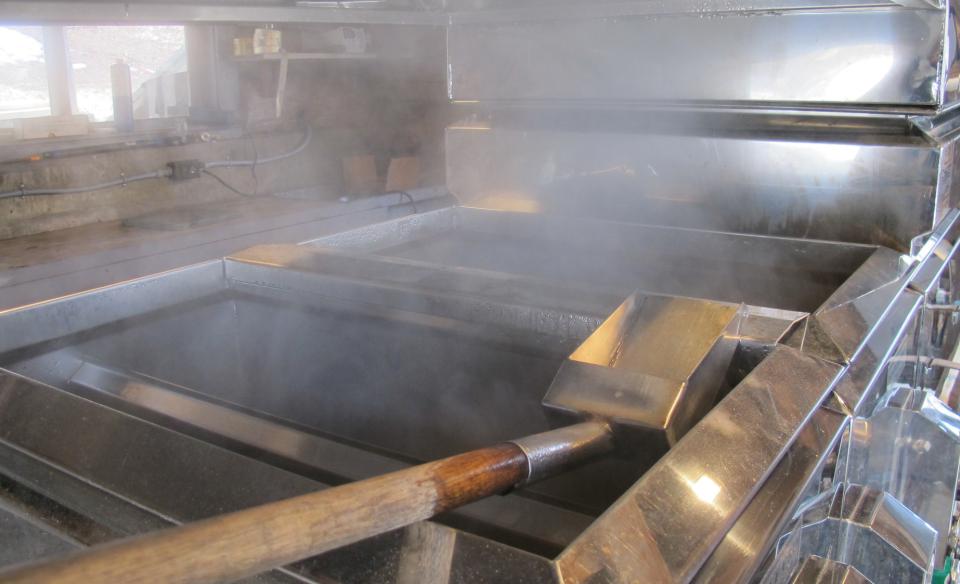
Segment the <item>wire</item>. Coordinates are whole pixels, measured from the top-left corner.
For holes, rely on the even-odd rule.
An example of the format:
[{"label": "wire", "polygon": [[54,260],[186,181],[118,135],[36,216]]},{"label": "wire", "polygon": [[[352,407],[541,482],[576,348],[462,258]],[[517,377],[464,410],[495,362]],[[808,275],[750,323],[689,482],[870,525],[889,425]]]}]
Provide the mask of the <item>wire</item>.
[{"label": "wire", "polygon": [[401,201],[402,202],[404,196],[409,199],[411,205],[415,214],[419,213],[416,203],[415,199],[413,198],[411,194],[406,191],[396,191],[397,194],[400,195]]},{"label": "wire", "polygon": [[158,171],[136,175],[128,177],[122,176],[117,179],[106,182],[88,186],[53,189],[39,189],[27,190],[23,188],[15,191],[0,192],[0,199],[29,196],[50,195],[76,194],[90,192],[116,186],[125,186],[130,183],[144,180],[166,178],[173,172],[168,168],[158,170]]},{"label": "wire", "polygon": [[[76,194],[95,191],[117,186],[125,186],[129,183],[151,179],[168,178],[172,173],[172,169],[164,168],[156,171],[127,177],[122,175],[117,179],[88,186],[52,189],[36,189],[28,190],[23,187],[13,191],[0,192],[0,199],[30,196]],[[206,173],[212,176],[233,192],[246,196],[255,196],[255,194],[244,193],[231,186],[218,176],[208,172],[209,168],[249,166],[253,168],[255,181],[256,180],[255,167],[260,164],[274,162],[294,156],[304,151],[312,141],[312,127],[307,123],[303,138],[298,146],[289,152],[266,158],[260,159],[254,143],[254,160],[226,161],[213,161],[204,165]]]},{"label": "wire", "polygon": [[247,197],[253,197],[257,195],[253,193],[246,193],[238,189],[231,185],[222,178],[216,174],[208,170],[204,170],[203,172],[213,178],[217,181],[222,185],[231,191],[239,195]]},{"label": "wire", "polygon": [[278,155],[261,159],[229,161],[230,160],[216,161],[206,163],[206,168],[253,166],[277,161],[292,157],[304,151],[310,145],[312,138],[312,127],[308,124],[305,131],[304,136],[299,145],[291,151]]},{"label": "wire", "polygon": [[253,149],[254,155],[254,163],[251,167],[251,174],[254,182],[254,186],[253,195],[256,196],[259,191],[259,178],[257,174],[257,163],[259,159],[259,154],[258,149],[256,143],[256,139],[251,133],[250,138],[250,142]]}]

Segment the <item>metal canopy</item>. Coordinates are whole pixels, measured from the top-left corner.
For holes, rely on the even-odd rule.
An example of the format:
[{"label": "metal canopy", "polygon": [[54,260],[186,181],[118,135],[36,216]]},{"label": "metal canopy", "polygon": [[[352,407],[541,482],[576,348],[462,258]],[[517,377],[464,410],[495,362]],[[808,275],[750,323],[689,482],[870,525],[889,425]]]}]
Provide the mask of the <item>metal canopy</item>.
[{"label": "metal canopy", "polygon": [[417,10],[375,10],[355,8],[335,8],[327,6],[298,6],[292,3],[268,2],[246,2],[242,4],[209,3],[110,2],[17,1],[0,2],[0,22],[15,23],[99,23],[128,24],[161,23],[299,23],[431,25],[444,25],[447,17],[439,13]]}]

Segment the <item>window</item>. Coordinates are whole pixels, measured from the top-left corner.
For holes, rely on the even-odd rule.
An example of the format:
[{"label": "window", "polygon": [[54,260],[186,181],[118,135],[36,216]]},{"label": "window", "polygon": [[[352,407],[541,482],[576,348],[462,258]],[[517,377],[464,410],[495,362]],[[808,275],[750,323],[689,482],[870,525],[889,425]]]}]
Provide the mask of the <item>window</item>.
[{"label": "window", "polygon": [[111,74],[111,66],[122,60],[129,68],[133,91],[134,117],[140,119],[186,115],[188,95],[185,37],[183,26],[71,26],[65,29],[73,73],[78,113],[87,113],[93,121],[107,121],[113,119],[113,104]]},{"label": "window", "polygon": [[135,119],[160,118],[188,115],[189,101],[185,31],[182,26],[8,26],[0,28],[0,128],[11,127],[16,119],[57,115],[86,114],[92,122],[110,122],[114,115],[113,84],[111,68],[120,61],[128,67]]},{"label": "window", "polygon": [[43,29],[39,27],[0,27],[0,120],[51,115],[43,43]]}]

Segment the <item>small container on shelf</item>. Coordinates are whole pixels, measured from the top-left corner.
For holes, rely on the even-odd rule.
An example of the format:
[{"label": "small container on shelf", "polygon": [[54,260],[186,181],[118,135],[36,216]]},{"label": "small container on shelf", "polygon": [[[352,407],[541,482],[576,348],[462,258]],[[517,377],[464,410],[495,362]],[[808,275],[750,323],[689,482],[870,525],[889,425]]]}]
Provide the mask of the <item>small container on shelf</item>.
[{"label": "small container on shelf", "polygon": [[255,29],[253,36],[253,54],[275,54],[280,52],[282,48],[282,32],[271,25]]}]

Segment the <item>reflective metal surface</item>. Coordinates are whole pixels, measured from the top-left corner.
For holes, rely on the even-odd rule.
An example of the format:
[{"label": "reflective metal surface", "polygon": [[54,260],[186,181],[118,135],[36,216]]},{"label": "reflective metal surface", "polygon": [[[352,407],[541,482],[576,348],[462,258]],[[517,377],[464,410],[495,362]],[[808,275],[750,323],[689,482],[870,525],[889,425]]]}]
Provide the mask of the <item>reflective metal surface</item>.
[{"label": "reflective metal surface", "polygon": [[0,1],[0,18],[7,22],[63,22],[64,11],[69,10],[71,22],[89,22],[99,24],[104,22],[127,23],[155,22],[159,23],[186,22],[319,23],[441,25],[446,21],[439,15],[431,12],[390,10],[367,10],[286,6],[273,2],[252,3],[248,2],[226,6],[218,3],[107,2],[68,2],[66,8],[63,1],[18,1]]},{"label": "reflective metal surface", "polygon": [[[907,249],[910,239],[933,226],[938,201],[935,196],[941,157],[937,147],[905,137],[866,140],[845,134],[824,138],[822,129],[763,131],[747,134],[710,130],[711,116],[676,120],[675,127],[651,130],[630,125],[639,114],[628,112],[585,128],[582,112],[557,113],[538,125],[528,124],[522,114],[501,122],[495,113],[492,122],[465,122],[449,127],[446,139],[448,187],[458,198],[474,206],[552,213],[717,230],[881,244],[894,249]],[[741,115],[734,127],[752,124],[750,115]]]},{"label": "reflective metal surface", "polygon": [[0,565],[6,565],[60,555],[76,550],[76,546],[70,541],[64,539],[23,517],[0,503]]},{"label": "reflective metal surface", "polygon": [[906,6],[916,8],[937,6],[933,2],[900,0],[760,0],[749,5],[728,4],[711,0],[700,2],[696,0],[677,0],[654,2],[639,0],[615,0],[591,3],[586,3],[579,0],[526,0],[518,2],[510,0],[447,0],[446,7],[453,11],[451,19],[453,23],[500,22],[507,20],[580,19],[587,17],[652,16],[667,14],[691,14],[737,12],[752,10],[766,10],[777,11],[886,6],[891,7]]},{"label": "reflective metal surface", "polygon": [[615,301],[603,306],[607,315],[635,290],[647,293],[694,297],[804,312],[813,311],[877,249],[871,246],[784,238],[756,237],[689,229],[680,229],[571,216],[458,207],[454,213],[436,211],[313,241],[310,245],[443,265],[460,274],[465,267],[494,272],[521,275],[551,283],[543,287],[570,291],[570,295],[602,295]]},{"label": "reflective metal surface", "polygon": [[[925,581],[944,556],[960,459],[960,426],[954,413],[923,390],[937,384],[931,357],[951,357],[960,324],[929,306],[956,302],[960,190],[953,173],[960,160],[958,2],[821,0],[702,1],[446,0],[443,10],[363,10],[267,5],[166,7],[143,2],[74,5],[80,20],[192,20],[214,22],[352,22],[445,27],[447,34],[447,88],[455,121],[446,132],[447,190],[473,208],[456,206],[378,222],[350,218],[331,230],[293,229],[287,245],[253,248],[220,260],[0,314],[0,476],[91,520],[103,538],[199,518],[544,430],[555,424],[540,400],[578,420],[602,415],[612,424],[623,455],[264,576],[327,582],[852,582]],[[61,16],[59,2],[0,2],[0,20],[42,21]],[[0,527],[12,509],[0,496]],[[534,456],[541,447],[530,439],[521,445]]]},{"label": "reflective metal surface", "polygon": [[932,571],[932,559],[936,538],[936,532],[890,495],[879,490],[852,484],[839,486],[833,497],[822,499],[820,506],[806,510],[798,533],[785,536],[784,546],[796,545],[801,558],[814,555],[850,565],[871,581],[909,583],[926,581]]},{"label": "reflective metal surface", "polygon": [[544,282],[521,276],[487,273],[477,270],[453,270],[421,262],[367,257],[295,246],[261,246],[231,256],[225,263],[225,274],[231,288],[256,294],[297,293],[381,306],[418,313],[424,313],[482,324],[498,325],[578,341],[590,334],[600,323],[615,295],[601,289],[559,289]]},{"label": "reflective metal surface", "polygon": [[[828,396],[844,396],[833,409],[849,402],[863,408],[866,395],[878,399],[886,361],[909,330],[910,316],[920,306],[920,295],[908,290],[911,277],[921,273],[930,256],[925,254],[922,261],[907,264],[905,274],[899,267],[877,279],[873,265],[868,261],[846,290],[838,290],[838,297],[850,300],[824,304],[826,319],[834,318],[829,308],[849,304],[855,308],[862,297],[867,303],[855,311],[863,320],[859,326],[843,327],[841,321],[831,325],[849,337],[849,366],[811,357],[809,353],[778,346],[749,376],[597,522],[557,559],[563,575],[573,581],[589,581],[590,577],[608,581],[630,581],[643,575],[666,581],[686,581],[694,576],[755,493],[808,420],[812,408]],[[751,393],[766,397],[760,401],[771,404],[762,410],[780,414],[752,422],[740,399],[759,405]],[[874,307],[870,285],[883,289],[890,277],[895,278],[896,291],[875,295],[885,300]],[[726,448],[723,443],[748,427],[758,434]],[[802,362],[820,369],[819,376],[795,370]],[[724,423],[726,407],[736,412],[736,422]],[[715,461],[720,453],[728,456],[739,448],[742,456]],[[786,403],[797,408],[797,417],[787,416]],[[678,500],[663,494],[681,492],[692,491]],[[797,390],[796,383],[810,384],[808,390]],[[763,483],[763,491],[783,483]],[[757,559],[744,558],[745,569]],[[783,433],[778,437],[769,433],[776,428]],[[812,472],[820,464],[813,464],[805,470]],[[789,499],[779,499],[789,509]],[[955,216],[944,222],[953,226]],[[825,447],[818,458],[828,455]],[[627,548],[618,542],[631,541]],[[705,496],[711,504],[702,506]],[[783,425],[770,426],[774,420]]]},{"label": "reflective metal surface", "polygon": [[361,252],[371,252],[409,243],[412,239],[427,238],[445,233],[457,228],[460,223],[461,210],[455,206],[399,218],[337,233],[304,242],[303,245],[335,248]]},{"label": "reflective metal surface", "polygon": [[[128,372],[198,396],[245,409],[407,461],[427,461],[550,428],[540,403],[561,360],[576,344],[565,337],[524,330],[522,321],[502,325],[443,317],[421,301],[420,312],[401,310],[359,295],[352,302],[332,300],[322,286],[286,292],[282,276],[293,270],[275,270],[244,291],[225,291],[191,302],[126,317],[103,304],[101,314],[114,314],[110,325],[72,333],[49,344],[27,348],[3,359],[4,366],[59,386],[90,385],[91,366]],[[640,469],[620,461],[606,461],[530,488],[580,509],[600,510],[635,478]],[[611,478],[603,489],[591,488],[582,480],[601,467]],[[278,447],[263,443],[270,435],[257,439],[258,447],[273,451]],[[297,443],[297,434],[287,435]]]},{"label": "reflective metal surface", "polygon": [[[168,236],[152,234],[149,244],[142,240],[142,232],[128,233],[117,242],[117,231],[125,231],[120,227],[107,225],[104,233],[95,231],[87,236],[97,238],[96,242],[80,240],[79,250],[67,234],[59,254],[41,254],[41,262],[34,263],[13,253],[4,256],[4,265],[29,264],[0,272],[0,309],[7,309],[166,271],[212,259],[219,259],[225,254],[257,244],[297,242],[389,219],[412,211],[397,204],[397,195],[384,195],[360,200],[313,205],[302,205],[275,215],[222,224],[210,229],[197,230]],[[424,210],[450,204],[445,189],[417,189],[410,193],[418,209]],[[250,205],[265,204],[262,199]],[[57,234],[51,234],[55,242]]]},{"label": "reflective metal surface", "polygon": [[[528,471],[524,483],[531,484],[560,473],[564,470],[578,464],[580,460],[593,458],[614,451],[613,429],[609,423],[602,421],[590,421],[568,426],[557,430],[509,441],[521,449],[527,458]],[[572,456],[564,456],[564,452],[572,449],[576,453]]]},{"label": "reflective metal surface", "polygon": [[[34,311],[55,313],[94,307],[82,320],[34,334],[37,342],[6,354],[3,364],[18,371],[232,449],[243,449],[281,467],[336,481],[382,472],[410,459],[423,460],[549,427],[539,403],[565,358],[631,378],[621,389],[673,379],[667,416],[658,423],[671,450],[640,478],[652,458],[651,440],[627,440],[627,458],[599,463],[528,488],[538,502],[512,498],[479,504],[444,521],[536,551],[566,546],[556,565],[567,582],[599,577],[619,581],[653,577],[672,581],[755,574],[772,541],[811,486],[840,435],[847,407],[857,408],[859,391],[879,397],[886,361],[905,334],[922,297],[912,289],[941,257],[922,244],[912,257],[874,248],[557,218],[457,209],[296,246],[259,247],[212,264],[6,313],[13,323]],[[614,335],[596,329],[617,286],[557,287],[550,278],[458,267],[469,255],[435,255],[448,234],[466,230],[502,239],[509,234],[533,234],[551,243],[572,226],[584,227],[590,249],[608,252],[617,240],[610,234],[629,233],[662,254],[680,242],[720,258],[736,249],[755,262],[790,257],[796,274],[848,273],[813,315],[694,299],[636,294],[606,321]],[[195,279],[190,296],[141,297],[139,305],[108,302],[163,278],[175,283]],[[759,351],[741,381],[699,422],[728,377],[737,346]],[[825,353],[821,344],[775,345],[778,336],[788,343],[813,320],[835,349]],[[604,387],[594,381],[567,386],[566,393],[579,401]],[[449,258],[453,266],[395,257],[411,244],[430,260]],[[596,514],[607,511],[589,527],[576,510]],[[630,462],[630,450],[646,452],[647,463]],[[636,422],[614,412],[619,427]],[[576,407],[589,414],[611,415],[610,411]],[[952,234],[954,216],[937,233]],[[768,523],[761,529],[752,523],[760,512]],[[506,520],[521,509],[525,520]],[[604,475],[603,486],[587,479]],[[638,479],[619,500],[606,506]]]},{"label": "reflective metal surface", "polygon": [[[4,475],[12,471],[17,480],[45,490],[47,495],[94,514],[105,523],[121,527],[121,533],[135,533],[174,523],[193,520],[322,488],[323,484],[186,436],[61,391],[4,373],[0,378],[0,459]],[[363,584],[425,582],[497,582],[496,577],[483,568],[494,562],[518,582],[535,583],[554,581],[549,560],[439,525],[426,523],[350,546],[256,578],[254,582],[273,582],[346,580]],[[442,547],[423,548],[418,542],[425,532],[435,542],[450,537],[453,552],[444,556]],[[70,441],[48,428],[59,428],[71,435]],[[44,421],[44,430],[38,431],[36,420]]]},{"label": "reflective metal surface", "polygon": [[742,311],[740,306],[688,299],[633,294],[562,363],[543,401],[544,405],[561,418],[588,418],[596,416],[614,422],[628,449],[654,454],[658,445],[665,450],[676,443],[713,405],[737,345]]},{"label": "reflective metal surface", "polygon": [[[185,388],[165,388],[159,381],[142,379],[85,362],[69,380],[69,388],[89,398],[175,428],[184,433],[256,456],[277,466],[333,484],[365,479],[410,466],[406,461],[311,433],[304,428],[293,427],[280,421],[245,412],[183,393]],[[547,549],[561,549],[593,520],[589,515],[526,498],[511,495],[481,501],[459,509],[444,520],[450,524],[488,523],[499,529],[523,534],[524,545]],[[109,396],[120,398],[112,401]]]},{"label": "reflective metal surface", "polygon": [[782,456],[785,445],[794,439],[816,404],[822,400],[842,371],[840,367],[780,345],[740,384],[649,471],[569,548],[557,560],[562,576],[570,582],[629,582],[648,579],[667,583],[690,580],[759,486]]},{"label": "reflective metal surface", "polygon": [[922,8],[885,7],[856,10],[841,9],[770,11],[743,6],[732,10],[721,2],[706,2],[691,14],[665,12],[644,17],[584,18],[573,21],[557,20],[511,22],[508,16],[498,23],[453,25],[448,32],[449,94],[454,100],[563,100],[687,102],[822,104],[852,105],[859,108],[909,106],[938,107],[944,87],[939,71],[946,57],[941,43],[947,33],[945,11]]},{"label": "reflective metal surface", "polygon": [[847,364],[860,349],[879,319],[883,317],[890,304],[906,286],[906,282],[901,279],[900,256],[888,249],[879,249],[862,265],[858,271],[833,293],[826,302],[785,337],[783,342],[842,364]]},{"label": "reflective metal surface", "polygon": [[797,506],[811,495],[819,492],[821,478],[828,465],[828,454],[838,446],[848,419],[843,415],[822,407],[815,411],[794,442],[755,495],[694,578],[694,582],[750,582],[762,571],[763,564],[774,545],[777,537],[785,529]]},{"label": "reflective metal surface", "polygon": [[[840,480],[872,487],[885,491],[897,499],[938,532],[934,565],[943,565],[952,520],[960,460],[960,416],[944,412],[935,405],[922,405],[929,400],[925,399],[917,404],[917,409],[897,407],[889,401],[868,418],[856,418],[851,427],[845,469],[838,469]],[[945,431],[936,421],[953,431]],[[929,396],[930,402],[939,400]]]},{"label": "reflective metal surface", "polygon": [[939,430],[960,442],[960,416],[940,400],[928,390],[904,388],[900,388],[891,392],[878,406],[878,410],[882,408],[894,408],[917,413],[936,426]]},{"label": "reflective metal surface", "polygon": [[[41,458],[47,466],[84,478],[86,483],[121,497],[157,514],[147,525],[153,528],[171,521],[189,521],[317,489],[323,485],[141,421],[49,387],[4,372],[0,374],[0,446]],[[54,498],[65,494],[45,476],[41,484]],[[107,505],[99,505],[93,510],[100,516],[113,512]],[[4,452],[4,474],[10,471],[9,456]]]},{"label": "reflective metal surface", "polygon": [[872,584],[870,580],[855,568],[843,563],[812,555],[803,562],[790,584]]},{"label": "reflective metal surface", "polygon": [[78,330],[83,330],[106,324],[125,317],[193,300],[218,290],[222,285],[222,263],[218,260],[132,281],[130,285],[108,286],[96,293],[81,293],[38,303],[33,305],[0,311],[4,324],[4,333],[0,338],[0,354],[16,348],[51,340]]}]

